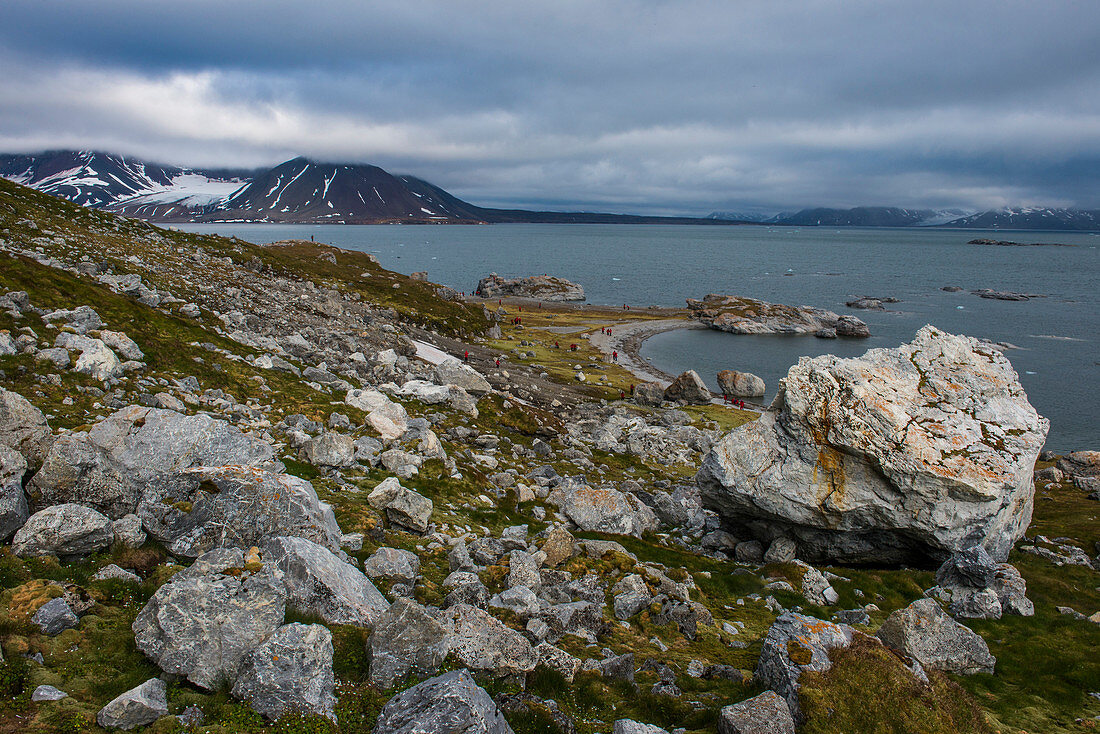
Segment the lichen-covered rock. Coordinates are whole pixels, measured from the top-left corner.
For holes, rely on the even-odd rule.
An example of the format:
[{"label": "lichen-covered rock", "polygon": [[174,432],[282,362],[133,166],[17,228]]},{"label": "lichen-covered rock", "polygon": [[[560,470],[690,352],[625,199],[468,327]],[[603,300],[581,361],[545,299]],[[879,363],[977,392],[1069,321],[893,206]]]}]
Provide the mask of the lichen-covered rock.
[{"label": "lichen-covered rock", "polygon": [[369,389],[365,390],[355,389],[348,391],[345,398],[345,403],[364,411],[367,415],[367,423],[377,430],[384,441],[391,441],[399,438],[407,431],[409,417],[405,408],[377,390]]},{"label": "lichen-covered rock", "polygon": [[732,370],[723,370],[717,373],[717,379],[721,392],[731,397],[759,397],[765,395],[765,383],[763,379],[751,373]]},{"label": "lichen-covered rock", "polygon": [[795,724],[786,701],[774,691],[766,691],[754,697],[733,705],[726,706],[721,710],[718,722],[718,734],[795,734]]},{"label": "lichen-covered rock", "polygon": [[447,637],[444,627],[419,604],[409,599],[398,598],[380,618],[374,627],[367,644],[367,650],[370,656],[369,669],[370,682],[382,691],[411,674],[421,676],[434,674],[438,670],[447,654]]},{"label": "lichen-covered rock", "polygon": [[30,516],[24,525],[16,532],[12,542],[12,550],[15,555],[26,557],[47,555],[68,556],[83,556],[108,547],[112,541],[111,521],[107,517],[91,508],[76,504],[67,503],[49,507]]},{"label": "lichen-covered rock", "polygon": [[152,723],[168,713],[166,697],[167,688],[165,682],[158,678],[153,678],[140,685],[121,694],[106,705],[97,714],[97,723],[103,728],[129,730]]},{"label": "lichen-covered rock", "polygon": [[643,723],[628,719],[620,719],[613,723],[612,734],[668,734],[667,730],[655,725]]},{"label": "lichen-covered rock", "polygon": [[537,664],[559,673],[568,682],[572,682],[577,672],[581,669],[582,660],[547,642],[540,642],[535,648],[537,659]]},{"label": "lichen-covered rock", "polygon": [[339,550],[341,534],[331,507],[319,499],[310,482],[297,477],[246,466],[204,466],[154,478],[144,489],[137,512],[149,534],[167,544],[171,552],[188,557],[195,557],[216,547],[247,548],[260,545],[271,536],[301,537],[335,551]]},{"label": "lichen-covered rock", "polygon": [[30,513],[22,482],[27,469],[26,459],[17,451],[0,443],[0,541],[4,541],[26,523]]},{"label": "lichen-covered rock", "polygon": [[304,460],[313,465],[323,467],[347,467],[355,464],[355,444],[353,438],[344,434],[332,432],[327,432],[309,440],[301,450],[301,455]]},{"label": "lichen-covered rock", "polygon": [[545,541],[540,549],[546,556],[545,561],[546,566],[552,568],[576,555],[575,540],[571,533],[561,526],[555,526],[548,534]]},{"label": "lichen-covered rock", "polygon": [[403,529],[416,533],[423,533],[428,530],[430,517],[433,509],[433,504],[431,500],[410,489],[403,487],[395,477],[390,477],[378,484],[367,497],[368,502],[372,507],[384,511],[388,520]]},{"label": "lichen-covered rock", "polygon": [[199,558],[191,568],[178,573],[157,590],[137,616],[132,626],[137,647],[166,673],[182,676],[201,687],[211,691],[224,683],[235,681],[242,662],[249,653],[270,637],[283,622],[287,592],[276,568],[270,564],[245,564],[243,552],[236,549],[218,549]]},{"label": "lichen-covered rock", "polygon": [[30,486],[30,491],[40,497],[38,507],[72,501],[92,507],[113,519],[135,512],[144,487],[155,478],[197,466],[269,466],[275,454],[269,444],[245,434],[231,424],[203,415],[188,416],[168,410],[131,406],[119,410],[84,433],[68,433],[54,443]]},{"label": "lichen-covered rock", "polygon": [[799,691],[801,686],[799,681],[802,671],[822,672],[831,669],[830,650],[850,646],[855,631],[847,625],[832,623],[795,613],[787,612],[779,616],[769,630],[763,643],[755,674],[757,681],[779,694],[786,700],[792,716],[797,720],[800,716]]},{"label": "lichen-covered rock", "polygon": [[97,381],[109,380],[123,375],[124,369],[121,361],[115,353],[100,339],[64,332],[58,336],[55,342],[55,347],[81,352],[72,368],[76,372],[88,375]]},{"label": "lichen-covered rock", "polygon": [[482,375],[473,368],[455,358],[451,357],[446,359],[435,366],[434,372],[436,381],[444,385],[453,385],[461,388],[471,395],[476,396],[483,395],[491,391],[491,385]]},{"label": "lichen-covered rock", "polygon": [[138,548],[145,542],[147,535],[143,529],[140,518],[135,514],[129,514],[112,522],[112,532],[115,541],[125,548]]},{"label": "lichen-covered rock", "polygon": [[615,617],[620,620],[626,620],[648,607],[652,599],[650,592],[642,577],[637,574],[629,574],[623,578],[612,588],[614,613]]},{"label": "lichen-covered rock", "polygon": [[367,576],[377,579],[382,578],[401,583],[413,584],[419,575],[420,561],[416,554],[406,550],[387,547],[381,547],[364,562],[364,570]]},{"label": "lichen-covered rock", "polygon": [[307,625],[292,623],[280,627],[266,640],[247,655],[242,664],[231,694],[240,700],[247,701],[252,708],[269,720],[275,720],[286,712],[299,712],[316,714],[336,721],[335,708],[332,637],[328,629],[318,624]]},{"label": "lichen-covered rock", "polygon": [[761,418],[728,434],[708,455],[696,477],[705,503],[741,533],[768,538],[783,535],[796,538],[800,556],[809,560],[884,563],[941,561],[953,552],[979,543],[1002,561],[1030,522],[1034,489],[1031,470],[1047,433],[1048,421],[1034,412],[1009,362],[998,351],[969,337],[953,336],[926,325],[911,342],[896,349],[876,349],[852,360],[828,356],[805,358],[791,368],[769,410]]},{"label": "lichen-covered rock", "polygon": [[462,665],[473,670],[478,670],[497,675],[522,674],[533,670],[537,662],[537,657],[531,645],[523,635],[507,626],[483,610],[466,604],[455,604],[442,614],[441,621],[447,632],[447,645],[449,653]]},{"label": "lichen-covered rock", "polygon": [[385,598],[364,574],[323,546],[303,538],[293,537],[275,537],[263,542],[263,560],[279,568],[286,589],[287,605],[300,613],[315,615],[329,623],[371,627],[377,623],[389,606]]},{"label": "lichen-covered rock", "polygon": [[710,402],[711,393],[699,375],[693,370],[689,370],[679,375],[664,391],[663,398],[670,401],[692,404],[706,404]]},{"label": "lichen-covered rock", "polygon": [[0,387],[0,444],[15,450],[25,458],[29,467],[35,469],[41,465],[55,440],[46,419],[42,413],[21,395]]},{"label": "lichen-covered rock", "polygon": [[634,496],[609,487],[594,488],[573,479],[563,480],[549,495],[548,501],[557,506],[581,530],[640,537],[643,533],[656,530],[658,521],[653,511]]},{"label": "lichen-covered rock", "polygon": [[996,660],[981,637],[946,614],[935,600],[926,598],[915,601],[907,607],[893,612],[887,619],[877,633],[877,637],[887,646],[911,657],[923,666],[960,675],[993,672]]},{"label": "lichen-covered rock", "polygon": [[974,546],[952,555],[936,572],[936,586],[927,593],[947,603],[950,614],[957,618],[999,619],[1004,613],[1031,617],[1034,613],[1034,605],[1026,596],[1026,582],[1016,568],[1006,563],[998,564],[982,546]]},{"label": "lichen-covered rock", "polygon": [[497,706],[487,692],[476,684],[468,671],[462,668],[422,682],[393,697],[381,711],[372,734],[514,734]]}]

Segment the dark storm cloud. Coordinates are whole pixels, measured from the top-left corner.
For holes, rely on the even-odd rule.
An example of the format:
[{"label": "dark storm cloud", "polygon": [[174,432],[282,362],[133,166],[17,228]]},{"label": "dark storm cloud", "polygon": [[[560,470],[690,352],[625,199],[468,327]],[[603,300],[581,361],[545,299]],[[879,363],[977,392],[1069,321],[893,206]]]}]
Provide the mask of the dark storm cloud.
[{"label": "dark storm cloud", "polygon": [[325,160],[361,160],[422,176],[479,203],[702,213],[722,208],[879,204],[988,207],[1016,202],[1100,206],[1100,183],[1093,174],[1100,152],[1100,6],[1082,2],[973,1],[629,2],[329,2],[52,2],[7,0],[0,8],[0,149],[91,146],[177,163],[262,166],[299,153]]}]

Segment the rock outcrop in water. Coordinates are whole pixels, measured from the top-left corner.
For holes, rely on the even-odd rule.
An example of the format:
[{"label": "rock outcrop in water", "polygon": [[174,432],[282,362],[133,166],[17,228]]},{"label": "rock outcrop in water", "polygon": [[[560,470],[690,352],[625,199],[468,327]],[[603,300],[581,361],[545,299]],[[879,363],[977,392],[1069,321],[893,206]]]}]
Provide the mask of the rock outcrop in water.
[{"label": "rock outcrop in water", "polygon": [[838,336],[865,337],[870,335],[865,323],[853,316],[841,316],[831,311],[807,306],[794,306],[775,304],[744,297],[708,293],[702,300],[687,299],[687,305],[691,312],[691,318],[699,321],[716,330],[737,334],[813,334],[833,329]]},{"label": "rock outcrop in water", "polygon": [[862,563],[930,563],[978,543],[1002,561],[1031,520],[1034,487],[1031,471],[1050,424],[1031,407],[1013,369],[1001,353],[967,337],[951,335],[926,325],[911,342],[896,349],[875,349],[858,358],[802,358],[782,382],[775,400],[760,420],[731,432],[708,454],[696,478],[706,505],[719,512],[731,529],[767,540],[784,535],[797,538],[799,555],[807,559]]},{"label": "rock outcrop in water", "polygon": [[489,276],[480,280],[474,293],[484,298],[519,297],[548,301],[584,301],[586,297],[582,286],[560,277],[541,275],[512,279],[505,279],[492,272]]}]

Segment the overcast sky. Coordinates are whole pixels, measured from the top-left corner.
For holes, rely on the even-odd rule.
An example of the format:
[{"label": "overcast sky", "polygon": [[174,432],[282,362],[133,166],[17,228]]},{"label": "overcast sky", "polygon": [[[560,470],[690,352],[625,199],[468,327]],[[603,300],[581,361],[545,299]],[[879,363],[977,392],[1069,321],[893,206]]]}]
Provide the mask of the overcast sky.
[{"label": "overcast sky", "polygon": [[419,175],[477,204],[657,213],[869,205],[987,208],[1019,204],[1100,207],[1100,2],[1059,0],[723,0],[555,0],[340,1],[222,0],[1,0],[0,16],[0,152],[88,146],[166,163],[200,166],[270,166],[298,154],[325,161],[371,162],[393,172]]}]

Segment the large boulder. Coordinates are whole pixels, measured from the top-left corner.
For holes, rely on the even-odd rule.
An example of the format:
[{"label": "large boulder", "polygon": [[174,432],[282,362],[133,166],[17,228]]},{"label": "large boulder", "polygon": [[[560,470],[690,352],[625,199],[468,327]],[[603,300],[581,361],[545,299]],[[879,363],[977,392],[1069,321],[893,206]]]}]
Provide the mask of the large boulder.
[{"label": "large boulder", "polygon": [[463,389],[471,395],[479,396],[491,392],[491,386],[485,378],[473,368],[455,358],[451,357],[444,360],[435,366],[435,378],[438,383],[446,385],[454,385]]},{"label": "large boulder", "polygon": [[378,718],[372,734],[514,734],[499,709],[487,692],[475,683],[468,670],[460,669],[424,681],[396,695],[386,704]]},{"label": "large boulder", "polygon": [[309,440],[301,449],[301,455],[304,460],[313,465],[323,467],[347,467],[356,464],[354,439],[350,436],[344,434],[332,432],[327,432]]},{"label": "large boulder", "polygon": [[260,545],[270,536],[302,537],[332,550],[339,550],[341,533],[330,506],[319,500],[311,484],[306,480],[290,475],[264,471],[251,466],[201,466],[156,478],[145,487],[137,512],[149,534],[168,545],[171,552],[188,557],[195,557],[216,547],[234,547],[247,548]]},{"label": "large boulder", "polygon": [[521,675],[534,669],[539,659],[527,638],[518,632],[508,627],[484,610],[467,604],[457,604],[442,612],[441,621],[447,632],[447,645],[449,653],[464,667],[496,675]]},{"label": "large boulder", "polygon": [[414,533],[423,533],[428,530],[433,504],[431,500],[410,489],[403,487],[395,477],[389,477],[378,484],[367,497],[368,503],[373,507],[384,512],[390,523]]},{"label": "large boulder", "polygon": [[934,599],[924,598],[892,613],[878,630],[877,636],[885,645],[914,659],[923,666],[960,675],[994,672],[996,660],[981,637],[946,614]]},{"label": "large boulder", "polygon": [[754,697],[722,708],[720,714],[717,727],[719,734],[795,734],[795,724],[786,701],[774,691],[766,691]]},{"label": "large boulder", "polygon": [[367,421],[380,435],[383,440],[390,441],[398,439],[407,431],[409,416],[404,407],[379,391],[371,389],[354,389],[348,391],[345,398],[345,403],[365,412]]},{"label": "large boulder", "polygon": [[739,537],[752,534],[767,540],[784,534],[797,540],[800,557],[813,561],[888,563],[941,561],[953,552],[979,543],[1001,561],[1030,522],[1034,491],[1032,469],[1050,424],[1032,408],[1010,364],[999,351],[972,338],[955,336],[925,325],[912,342],[895,349],[874,349],[857,358],[805,357],[790,370],[766,414],[726,435],[709,453],[696,477],[705,505],[719,513]]},{"label": "large boulder", "polygon": [[198,558],[191,568],[178,573],[156,591],[137,616],[132,626],[137,647],[166,673],[185,677],[193,683],[208,690],[214,690],[224,683],[235,681],[241,666],[248,654],[271,636],[283,624],[286,602],[286,592],[278,571],[273,565],[247,561],[240,549],[218,549]]},{"label": "large boulder", "polygon": [[17,451],[0,443],[0,541],[4,541],[22,526],[29,517],[29,509],[22,483],[27,470],[27,460]]},{"label": "large boulder", "polygon": [[75,502],[92,507],[114,519],[134,512],[144,487],[155,478],[197,466],[259,466],[272,464],[274,452],[269,444],[243,433],[233,425],[204,415],[189,416],[168,410],[132,406],[119,410],[84,433],[68,433],[55,442],[28,488],[40,507],[67,502]]},{"label": "large boulder", "polygon": [[483,298],[518,297],[546,301],[584,301],[586,297],[582,286],[560,277],[545,275],[537,275],[511,279],[506,279],[495,273],[479,280],[475,293]]},{"label": "large boulder", "polygon": [[286,712],[299,712],[316,714],[336,721],[335,709],[336,699],[334,692],[333,649],[331,633],[323,625],[292,623],[280,627],[266,640],[247,655],[230,693],[237,698],[248,702],[253,709],[269,720],[275,720]]},{"label": "large boulder", "polygon": [[763,379],[751,373],[732,370],[723,370],[717,373],[717,381],[722,392],[726,395],[732,397],[759,397],[765,395],[765,383]]},{"label": "large boulder", "polygon": [[97,722],[102,728],[129,730],[152,723],[168,713],[166,696],[167,692],[166,682],[158,678],[153,678],[140,685],[121,694],[106,705],[97,714]]},{"label": "large boulder", "polygon": [[435,674],[443,662],[448,651],[446,630],[424,607],[409,599],[399,597],[381,617],[373,629],[367,644],[367,650],[370,657],[369,668],[370,682],[381,690],[387,689],[411,674],[420,676]]},{"label": "large boulder", "polygon": [[26,460],[29,467],[33,469],[41,465],[55,439],[42,412],[19,394],[0,387],[0,444],[18,451]]},{"label": "large boulder", "polygon": [[778,617],[769,630],[763,643],[755,674],[756,680],[785,699],[793,717],[797,720],[801,717],[799,698],[801,672],[805,671],[822,672],[831,669],[830,651],[834,649],[847,647],[851,644],[855,631],[847,625],[828,622],[796,613],[786,612]]},{"label": "large boulder", "polygon": [[125,373],[121,361],[112,349],[99,339],[65,332],[59,335],[55,343],[55,347],[78,351],[80,354],[72,368],[76,372],[88,375],[94,379],[101,381],[114,379]]},{"label": "large boulder", "polygon": [[264,561],[274,564],[281,572],[287,598],[287,606],[301,613],[314,615],[331,624],[341,624],[372,628],[389,607],[389,603],[365,575],[325,547],[304,538],[294,537],[277,537],[266,540],[262,547]]},{"label": "large boulder", "polygon": [[699,375],[693,370],[689,370],[679,375],[664,391],[663,396],[665,400],[693,404],[706,404],[710,402],[711,393]]},{"label": "large boulder", "polygon": [[62,557],[71,556],[84,556],[106,548],[111,544],[113,537],[110,519],[93,509],[76,504],[68,503],[49,507],[30,516],[24,525],[16,532],[12,542],[12,550],[15,555],[23,557],[54,555]]},{"label": "large boulder", "polygon": [[608,487],[594,488],[570,478],[561,482],[548,496],[548,501],[556,506],[581,530],[641,537],[643,533],[656,530],[659,523],[653,511],[633,495]]}]

